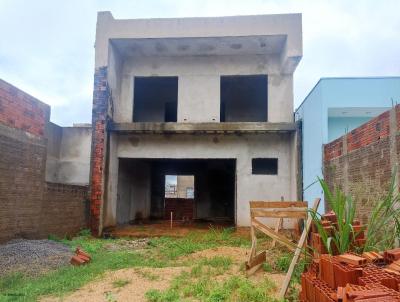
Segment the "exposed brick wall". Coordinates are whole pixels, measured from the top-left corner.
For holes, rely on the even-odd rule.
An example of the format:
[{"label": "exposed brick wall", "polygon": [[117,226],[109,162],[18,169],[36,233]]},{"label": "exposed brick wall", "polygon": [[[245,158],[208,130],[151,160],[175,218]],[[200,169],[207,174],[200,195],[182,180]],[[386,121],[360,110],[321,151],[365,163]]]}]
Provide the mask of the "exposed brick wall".
[{"label": "exposed brick wall", "polygon": [[49,120],[50,107],[33,98],[9,84],[0,80],[0,228],[0,242],[19,237],[28,238],[42,238],[52,234],[62,236],[73,233],[87,226],[87,221],[85,208],[88,188],[84,186],[72,186],[61,184],[45,183],[45,175],[47,151],[47,140],[44,136],[44,130]]},{"label": "exposed brick wall", "polygon": [[37,136],[43,136],[46,124],[49,120],[50,112],[50,107],[33,97],[10,84],[0,79],[0,123],[16,129],[21,129]]},{"label": "exposed brick wall", "polygon": [[330,160],[337,157],[341,156],[343,153],[343,142],[342,138],[339,138],[324,146],[324,159],[326,160]]},{"label": "exposed brick wall", "polygon": [[100,225],[101,220],[100,218],[104,192],[104,185],[105,181],[104,176],[104,172],[106,151],[105,149],[107,136],[106,133],[106,128],[108,112],[108,106],[110,95],[110,93],[107,81],[107,67],[103,67],[96,69],[94,77],[93,107],[92,112],[92,123],[93,127],[92,138],[91,158],[90,197],[90,227],[94,235],[99,235]]},{"label": "exposed brick wall", "polygon": [[46,143],[43,138],[28,136],[25,132],[7,127],[0,124],[0,232],[0,241],[4,241],[11,238],[18,237],[34,238],[40,236],[40,228],[38,228],[41,221],[41,213],[43,194],[44,175],[46,155]]},{"label": "exposed brick wall", "polygon": [[41,231],[44,236],[47,234],[53,234],[62,237],[69,234],[74,234],[83,228],[87,228],[88,204],[87,198],[88,188],[87,186],[70,185],[57,183],[51,183],[47,182],[45,185],[43,203],[41,214]]},{"label": "exposed brick wall", "polygon": [[181,219],[185,217],[189,219],[193,219],[194,207],[194,199],[176,198],[165,198],[165,202],[164,219],[170,219],[170,213],[173,212],[173,219]]},{"label": "exposed brick wall", "polygon": [[393,116],[398,120],[391,120],[391,115],[390,110],[384,113],[355,129],[346,135],[339,138],[324,146],[324,177],[331,189],[337,187],[353,197],[357,205],[357,216],[366,222],[373,206],[386,194],[390,183],[392,170],[393,166],[399,163],[400,139],[397,134],[399,129],[400,106],[396,106],[393,110]]}]

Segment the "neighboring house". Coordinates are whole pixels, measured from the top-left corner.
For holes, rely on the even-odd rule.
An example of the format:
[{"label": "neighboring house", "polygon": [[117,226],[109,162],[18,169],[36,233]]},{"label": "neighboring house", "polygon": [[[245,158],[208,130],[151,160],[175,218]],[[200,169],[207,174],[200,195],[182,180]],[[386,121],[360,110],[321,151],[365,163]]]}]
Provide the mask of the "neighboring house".
[{"label": "neighboring house", "polygon": [[[376,116],[389,109],[396,103],[400,102],[400,77],[369,77],[364,78],[323,78],[318,82],[295,112],[295,117],[296,121],[302,121],[302,150],[303,190],[304,200],[312,201],[316,197],[323,197],[322,191],[320,185],[315,182],[318,176],[322,178],[323,149],[323,145],[347,133]],[[322,202],[320,208],[320,212],[324,212],[324,203]]]},{"label": "neighboring house", "polygon": [[165,208],[165,179],[167,175],[194,175],[194,192],[187,192],[194,197],[191,212],[193,219],[224,219],[240,226],[249,225],[249,200],[296,200],[298,191],[297,176],[297,132],[293,117],[293,74],[302,56],[302,26],[300,14],[267,15],[207,18],[117,20],[108,12],[100,12],[98,16],[95,49],[95,82],[94,86],[91,182],[91,226],[94,233],[99,234],[103,228],[129,222],[136,219],[162,219],[169,216]]}]

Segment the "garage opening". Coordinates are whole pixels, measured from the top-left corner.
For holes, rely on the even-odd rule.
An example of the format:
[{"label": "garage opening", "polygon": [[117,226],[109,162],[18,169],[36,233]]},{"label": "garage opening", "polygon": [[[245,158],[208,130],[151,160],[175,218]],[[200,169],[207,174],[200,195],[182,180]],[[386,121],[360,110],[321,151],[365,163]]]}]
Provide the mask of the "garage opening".
[{"label": "garage opening", "polygon": [[220,122],[267,122],[268,118],[268,80],[267,75],[242,75],[240,76],[221,76],[220,83]]},{"label": "garage opening", "polygon": [[177,120],[178,81],[178,77],[134,77],[134,89],[133,122],[176,122]]},{"label": "garage opening", "polygon": [[235,181],[236,161],[232,159],[120,159],[119,164],[117,208],[117,223],[134,225],[150,223],[158,221],[169,221],[172,213],[174,222],[195,223],[219,222],[231,225],[235,222]]}]

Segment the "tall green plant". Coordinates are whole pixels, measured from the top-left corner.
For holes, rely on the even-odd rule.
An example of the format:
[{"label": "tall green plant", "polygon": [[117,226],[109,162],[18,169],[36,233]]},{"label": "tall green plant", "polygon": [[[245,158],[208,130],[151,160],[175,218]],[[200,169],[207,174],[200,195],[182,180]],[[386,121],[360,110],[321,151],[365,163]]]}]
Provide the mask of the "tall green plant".
[{"label": "tall green plant", "polygon": [[387,195],[383,199],[376,203],[369,217],[366,233],[366,242],[364,247],[364,251],[380,251],[392,248],[400,237],[400,199],[398,191],[396,188],[396,169],[392,176]]},{"label": "tall green plant", "polygon": [[355,236],[352,224],[355,216],[356,208],[355,204],[350,196],[347,196],[340,190],[337,187],[333,194],[324,180],[317,178],[323,190],[327,202],[329,206],[336,215],[337,219],[337,226],[333,226],[333,231],[331,235],[323,228],[320,214],[315,211],[311,211],[311,215],[323,242],[329,254],[333,254],[336,249],[340,254],[349,251]]}]

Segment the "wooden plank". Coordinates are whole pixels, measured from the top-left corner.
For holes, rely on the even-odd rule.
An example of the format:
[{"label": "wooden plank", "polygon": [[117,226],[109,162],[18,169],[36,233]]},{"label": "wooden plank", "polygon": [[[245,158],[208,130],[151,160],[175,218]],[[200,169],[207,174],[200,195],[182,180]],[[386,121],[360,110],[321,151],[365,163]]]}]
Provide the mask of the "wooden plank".
[{"label": "wooden plank", "polygon": [[260,263],[256,265],[248,270],[246,270],[246,276],[250,276],[254,274],[256,272],[262,267],[263,263]]},{"label": "wooden plank", "polygon": [[248,259],[249,263],[253,257],[254,257],[256,253],[256,249],[257,239],[255,235],[255,232],[254,227],[255,226],[251,225],[251,241],[252,241],[250,253]]},{"label": "wooden plank", "polygon": [[260,263],[262,263],[266,261],[266,251],[263,251],[253,257],[250,261],[247,261],[246,264],[246,268],[247,270],[251,268]]},{"label": "wooden plank", "polygon": [[299,201],[250,201],[250,208],[282,208],[299,207],[308,208],[308,204],[307,202]]},{"label": "wooden plank", "polygon": [[266,226],[256,219],[255,218],[252,220],[252,224],[259,230],[267,235],[273,239],[275,239],[281,243],[282,244],[288,247],[289,249],[294,251],[296,248],[296,244],[292,242],[288,239],[282,235],[280,234],[275,233],[274,230]]},{"label": "wooden plank", "polygon": [[[275,232],[278,233],[280,228],[282,227],[283,222],[283,218],[279,218],[279,220],[278,218],[275,226]],[[271,246],[273,248],[275,247],[276,243],[276,239],[273,239]]]},{"label": "wooden plank", "polygon": [[[283,300],[287,291],[290,282],[295,266],[297,263],[300,256],[300,254],[305,242],[309,231],[311,227],[312,219],[311,215],[309,213],[308,218],[306,224],[300,239],[296,248],[295,253],[290,265],[287,273],[283,282],[283,284],[280,292],[278,298]],[[320,198],[316,198],[314,202],[312,210],[316,211],[317,210],[320,202]]]},{"label": "wooden plank", "polygon": [[252,218],[256,217],[275,218],[299,218],[306,219],[307,217],[307,211],[305,210],[295,210],[291,211],[290,209],[282,210],[270,210],[272,211],[264,210],[258,210],[252,209],[251,212],[251,216]]}]

